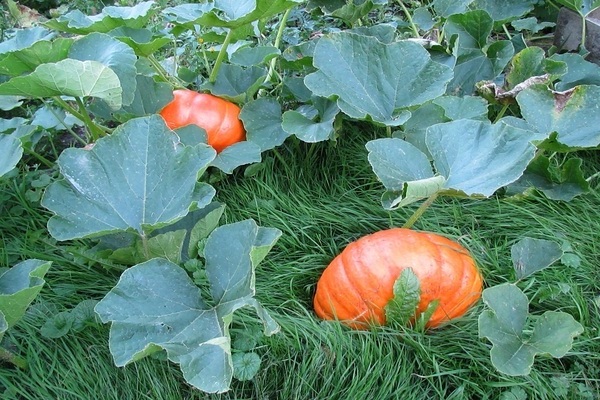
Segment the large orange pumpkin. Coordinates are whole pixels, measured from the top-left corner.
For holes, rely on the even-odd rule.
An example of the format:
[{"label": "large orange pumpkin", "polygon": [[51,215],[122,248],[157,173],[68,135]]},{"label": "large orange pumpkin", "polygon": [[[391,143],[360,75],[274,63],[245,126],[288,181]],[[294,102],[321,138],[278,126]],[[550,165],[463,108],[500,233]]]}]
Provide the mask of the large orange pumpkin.
[{"label": "large orange pumpkin", "polygon": [[160,113],[169,128],[174,129],[193,124],[203,128],[207,134],[207,142],[218,152],[235,143],[245,140],[245,132],[243,124],[239,118],[240,108],[234,103],[210,94],[200,93],[186,89],[180,89],[173,92],[174,99],[163,108]]},{"label": "large orange pumpkin", "polygon": [[458,243],[434,233],[420,232],[402,228],[394,228],[367,235],[348,245],[330,264],[324,271],[318,282],[314,302],[314,309],[319,317],[330,320],[337,319],[354,328],[361,329],[367,328],[370,324],[382,325],[386,323],[385,305],[394,297],[393,290],[394,284],[404,269],[411,268],[419,280],[421,293],[420,301],[417,307],[416,315],[426,310],[431,301],[438,300],[439,305],[427,323],[427,327],[436,327],[445,322],[462,315],[480,298],[482,289],[482,277],[474,261],[466,249]]}]

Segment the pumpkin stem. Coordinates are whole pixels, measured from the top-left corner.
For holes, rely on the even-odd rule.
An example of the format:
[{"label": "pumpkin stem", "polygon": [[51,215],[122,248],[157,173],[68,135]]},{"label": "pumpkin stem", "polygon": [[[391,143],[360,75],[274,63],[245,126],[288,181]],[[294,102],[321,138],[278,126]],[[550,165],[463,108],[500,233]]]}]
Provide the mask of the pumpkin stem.
[{"label": "pumpkin stem", "polygon": [[233,37],[234,30],[232,27],[228,32],[221,46],[221,48],[217,56],[215,63],[211,72],[208,79],[209,84],[215,82],[222,63],[227,53],[227,49]]},{"label": "pumpkin stem", "polygon": [[431,205],[435,200],[438,197],[439,191],[434,193],[426,199],[405,223],[402,227],[405,228],[410,229],[422,215]]}]

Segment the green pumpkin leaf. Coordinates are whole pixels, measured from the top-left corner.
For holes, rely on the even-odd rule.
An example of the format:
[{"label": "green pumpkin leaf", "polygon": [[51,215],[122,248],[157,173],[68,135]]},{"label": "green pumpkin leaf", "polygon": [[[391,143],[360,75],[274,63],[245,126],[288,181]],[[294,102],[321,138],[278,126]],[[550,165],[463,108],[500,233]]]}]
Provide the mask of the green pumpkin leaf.
[{"label": "green pumpkin leaf", "polygon": [[71,330],[74,320],[74,319],[70,312],[64,311],[57,314],[46,320],[46,321],[40,330],[41,335],[47,338],[56,339],[64,336]]},{"label": "green pumpkin leaf", "polygon": [[585,178],[582,169],[582,165],[583,161],[579,158],[570,158],[561,165],[560,169],[552,168],[549,158],[542,155],[535,158],[529,165],[521,178],[507,187],[507,195],[513,195],[526,194],[532,190],[538,190],[544,194],[547,198],[554,200],[569,201],[581,194],[588,192],[590,187],[589,183]]},{"label": "green pumpkin leaf", "polygon": [[243,141],[230,145],[218,154],[211,164],[213,166],[228,174],[233,173],[234,169],[240,166],[255,163],[259,163],[261,160],[261,149],[259,145],[250,141]]},{"label": "green pumpkin leaf", "polygon": [[579,85],[593,85],[600,86],[600,66],[584,59],[581,55],[572,53],[567,53],[563,54],[555,54],[548,59],[565,63],[567,67],[567,72],[560,77],[560,81],[555,84],[555,90],[560,91],[565,91]]},{"label": "green pumpkin leaf", "polygon": [[45,283],[43,278],[53,262],[31,259],[19,263],[12,267],[0,273],[0,340],[5,331],[15,325],[20,318],[24,315],[27,308],[39,293]]},{"label": "green pumpkin leaf", "polygon": [[[279,328],[254,297],[255,263],[251,253],[257,248],[272,247],[280,234],[278,230],[258,227],[252,220],[218,227],[209,235],[205,248],[206,270],[212,296],[208,303],[203,299],[201,292],[182,268],[163,259],[154,259],[130,268],[123,273],[117,285],[98,304],[95,309],[103,322],[111,322],[110,347],[116,366],[123,366],[162,349],[166,350],[167,358],[179,365],[187,382],[204,392],[223,392],[228,390],[233,374],[233,366],[229,328],[234,312],[241,307],[249,306],[254,308],[263,322],[265,335],[276,333]],[[268,244],[265,240],[266,236],[272,239]]]},{"label": "green pumpkin leaf", "polygon": [[55,63],[43,64],[39,66],[29,75],[15,77],[4,83],[0,84],[0,94],[15,95],[38,98],[66,95],[80,97],[96,97],[105,101],[113,109],[119,109],[122,104],[122,88],[118,77],[113,70],[96,61],[81,61],[70,59],[66,59]]},{"label": "green pumpkin leaf", "polygon": [[46,22],[45,25],[55,30],[83,35],[94,32],[98,32],[105,33],[119,27],[141,28],[146,25],[154,13],[152,9],[155,1],[145,1],[131,7],[125,6],[108,6],[103,9],[101,13],[89,17],[79,10],[73,10],[56,18]]},{"label": "green pumpkin leaf", "polygon": [[122,101],[123,105],[129,105],[133,101],[136,89],[136,78],[137,72],[136,65],[137,57],[132,48],[118,40],[108,35],[100,33],[92,33],[74,42],[69,51],[69,58],[82,61],[97,61],[114,71],[118,78],[122,89]]},{"label": "green pumpkin leaf", "polygon": [[335,102],[321,98],[317,98],[313,101],[314,106],[304,106],[305,111],[293,110],[287,111],[283,114],[282,127],[285,131],[296,136],[302,141],[312,143],[326,140],[334,138],[335,133],[334,122],[339,112],[339,108]]},{"label": "green pumpkin leaf", "polygon": [[501,73],[514,54],[514,47],[510,41],[502,40],[494,42],[488,45],[488,40],[493,28],[494,22],[488,13],[483,10],[477,10],[459,14],[453,15],[448,18],[444,26],[444,30],[448,38],[457,43],[453,48],[453,54],[456,58],[456,64],[454,70],[454,76],[448,87],[448,93],[456,95],[469,95],[473,93],[477,82],[492,80]]},{"label": "green pumpkin leaf", "polygon": [[282,112],[280,104],[273,98],[264,97],[248,102],[243,106],[239,117],[243,122],[247,132],[247,140],[259,145],[262,151],[266,151],[281,145],[290,134],[283,130],[282,125]]},{"label": "green pumpkin leaf", "polygon": [[516,286],[512,284],[503,284],[483,290],[483,300],[490,309],[480,314],[478,322],[479,328],[479,337],[488,339],[493,345],[490,353],[492,363],[499,372],[512,376],[525,375],[529,374],[537,354],[547,354],[559,358],[564,356],[572,346],[573,338],[583,332],[583,327],[569,313],[548,311],[536,318],[530,333],[525,331],[528,318],[528,300],[524,293]]},{"label": "green pumpkin leaf", "polygon": [[149,29],[141,28],[119,27],[106,33],[126,44],[133,49],[136,55],[142,57],[148,57],[164,46],[172,42],[171,38],[164,36],[155,36]]},{"label": "green pumpkin leaf", "polygon": [[184,4],[173,7],[168,7],[163,10],[163,14],[173,23],[188,26],[197,25],[215,27],[224,27],[234,29],[238,29],[243,26],[258,20],[263,20],[280,13],[303,2],[300,0],[216,0],[211,2],[206,2],[198,4]]},{"label": "green pumpkin leaf", "polygon": [[557,3],[561,4],[566,7],[578,13],[582,16],[585,16],[600,6],[600,0],[557,0]]},{"label": "green pumpkin leaf", "polygon": [[0,134],[0,178],[4,175],[14,169],[20,160],[23,154],[23,150],[22,145],[20,140],[12,135]]},{"label": "green pumpkin leaf", "polygon": [[600,94],[600,86],[590,85],[580,85],[564,92],[554,92],[544,86],[535,86],[527,89],[518,94],[516,98],[524,118],[530,126],[539,132],[548,136],[555,131],[558,135],[557,140],[562,144],[574,148],[580,148],[597,147],[600,143],[600,115],[597,111]]},{"label": "green pumpkin leaf", "polygon": [[503,123],[492,124],[488,122],[469,120],[458,120],[446,123],[434,125],[427,129],[426,144],[433,158],[433,162],[437,173],[446,178],[445,187],[450,189],[459,190],[470,196],[475,195],[491,196],[497,189],[515,181],[521,176],[529,163],[534,157],[536,148],[531,142],[533,133],[509,126]]},{"label": "green pumpkin leaf", "polygon": [[253,352],[246,352],[242,353],[235,353],[232,355],[233,369],[234,374],[233,375],[237,380],[241,381],[245,381],[253,379],[256,374],[259,370],[261,365],[261,359],[259,355]]},{"label": "green pumpkin leaf", "polygon": [[563,254],[560,244],[553,241],[526,237],[511,247],[511,255],[517,279],[522,279],[536,272],[549,266],[560,259]]},{"label": "green pumpkin leaf", "polygon": [[16,49],[5,53],[0,53],[0,74],[12,76],[17,76],[34,71],[41,64],[58,62],[63,59],[67,58],[69,49],[73,42],[73,39],[61,38],[51,41],[43,38],[33,43],[28,47]]},{"label": "green pumpkin leaf", "polygon": [[197,177],[215,157],[215,150],[203,143],[194,147],[178,145],[176,136],[168,129],[160,116],[153,116],[134,119],[118,127],[112,135],[99,140],[92,150],[76,149],[66,149],[59,158],[58,164],[65,179],[52,184],[47,188],[41,204],[55,213],[48,223],[48,231],[59,241],[132,229],[143,235],[150,229],[173,223],[186,215],[192,206],[209,204],[215,189],[206,190],[206,185],[197,186]]},{"label": "green pumpkin leaf", "polygon": [[277,48],[273,46],[258,46],[254,47],[246,46],[237,50],[231,55],[230,60],[231,63],[246,67],[250,67],[254,65],[259,65],[265,63],[281,54],[281,51]]},{"label": "green pumpkin leaf", "polygon": [[491,17],[495,21],[503,21],[515,19],[532,11],[537,3],[537,0],[474,0],[470,5],[472,9],[485,10]]},{"label": "green pumpkin leaf", "polygon": [[267,74],[266,69],[256,66],[245,68],[238,65],[227,64],[223,64],[219,70],[215,82],[203,84],[201,88],[209,90],[214,95],[239,103],[245,102],[252,98],[254,94],[262,84]]},{"label": "green pumpkin leaf", "polygon": [[474,0],[458,0],[460,1],[452,0],[434,0],[432,3],[435,14],[441,17],[446,18],[454,14],[461,14],[468,10],[468,5]]},{"label": "green pumpkin leaf", "polygon": [[452,74],[450,68],[431,60],[428,52],[419,44],[409,41],[400,41],[387,45],[380,42],[374,37],[348,33],[339,33],[321,38],[316,45],[313,62],[318,71],[305,76],[305,85],[317,96],[331,98],[336,97],[338,106],[345,114],[358,119],[369,119],[382,124],[394,126],[403,124],[410,116],[409,107],[421,104],[443,94]]},{"label": "green pumpkin leaf", "polygon": [[415,315],[416,309],[419,303],[421,293],[419,280],[411,268],[406,268],[401,273],[394,283],[393,290],[394,297],[386,304],[385,308],[386,322],[405,326]]}]

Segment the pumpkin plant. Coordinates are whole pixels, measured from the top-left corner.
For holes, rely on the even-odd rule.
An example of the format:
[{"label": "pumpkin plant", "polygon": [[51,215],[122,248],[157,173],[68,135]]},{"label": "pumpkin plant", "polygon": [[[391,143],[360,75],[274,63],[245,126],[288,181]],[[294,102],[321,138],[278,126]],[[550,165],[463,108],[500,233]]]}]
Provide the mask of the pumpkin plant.
[{"label": "pumpkin plant", "polygon": [[178,89],[173,92],[174,99],[163,108],[160,113],[169,128],[174,130],[192,124],[199,126],[207,132],[207,143],[218,152],[233,144],[245,140],[244,126],[239,118],[240,108],[235,104],[222,98],[206,93],[200,93],[187,89]]},{"label": "pumpkin plant", "polygon": [[384,325],[390,318],[397,319],[399,307],[406,311],[399,314],[407,314],[410,320],[424,313],[429,316],[426,326],[432,328],[450,320],[461,316],[480,298],[482,289],[482,277],[473,259],[465,248],[458,243],[434,233],[415,231],[403,228],[393,228],[367,235],[348,245],[330,264],[324,271],[317,285],[314,306],[317,315],[324,319],[338,319],[355,329],[367,328],[369,324]]}]

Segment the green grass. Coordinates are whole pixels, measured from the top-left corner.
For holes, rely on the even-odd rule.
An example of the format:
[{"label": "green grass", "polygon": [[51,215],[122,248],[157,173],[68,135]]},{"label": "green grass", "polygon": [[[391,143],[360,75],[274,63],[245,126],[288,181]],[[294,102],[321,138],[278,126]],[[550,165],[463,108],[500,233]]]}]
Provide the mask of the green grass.
[{"label": "green grass", "polygon": [[[46,313],[66,310],[85,299],[100,299],[117,281],[119,272],[93,262],[82,263],[81,255],[72,255],[75,248],[56,244],[42,233],[47,213],[26,203],[22,189],[9,185],[0,190],[4,202],[0,224],[0,266],[30,257],[45,258],[55,261],[43,292],[27,317],[6,336],[14,351],[29,361],[29,370],[0,369],[0,383],[9,399],[267,399],[498,399],[505,391],[524,391],[530,399],[586,399],[600,396],[600,319],[599,315],[600,273],[596,263],[600,250],[596,235],[600,230],[600,196],[597,189],[566,204],[540,198],[523,200],[491,199],[477,201],[439,198],[415,225],[415,229],[435,231],[453,237],[470,249],[483,272],[487,286],[514,280],[509,247],[524,236],[569,242],[582,263],[577,269],[557,264],[519,283],[531,301],[530,309],[535,315],[551,309],[571,313],[586,329],[576,340],[572,351],[560,360],[539,356],[530,375],[521,378],[498,374],[489,361],[490,343],[478,337],[476,316],[485,308],[480,303],[467,316],[444,328],[427,332],[381,328],[366,332],[351,331],[338,324],[317,320],[310,305],[318,277],[329,261],[351,241],[373,231],[403,224],[417,205],[391,212],[383,210],[379,201],[382,189],[368,165],[364,145],[371,132],[348,131],[336,143],[303,144],[290,141],[275,152],[267,152],[262,168],[253,178],[237,173],[215,184],[219,200],[228,205],[223,223],[252,218],[264,226],[280,228],[284,234],[257,272],[257,296],[283,328],[279,334],[262,340],[257,351],[262,355],[262,368],[252,382],[234,382],[231,392],[221,395],[205,395],[186,386],[176,365],[150,357],[123,368],[114,367],[107,347],[108,326],[94,326],[53,341],[38,334]],[[600,163],[595,153],[586,153],[588,171],[599,170]],[[235,320],[234,325],[256,322],[250,312]],[[6,212],[15,206],[23,210],[18,217]]]}]

